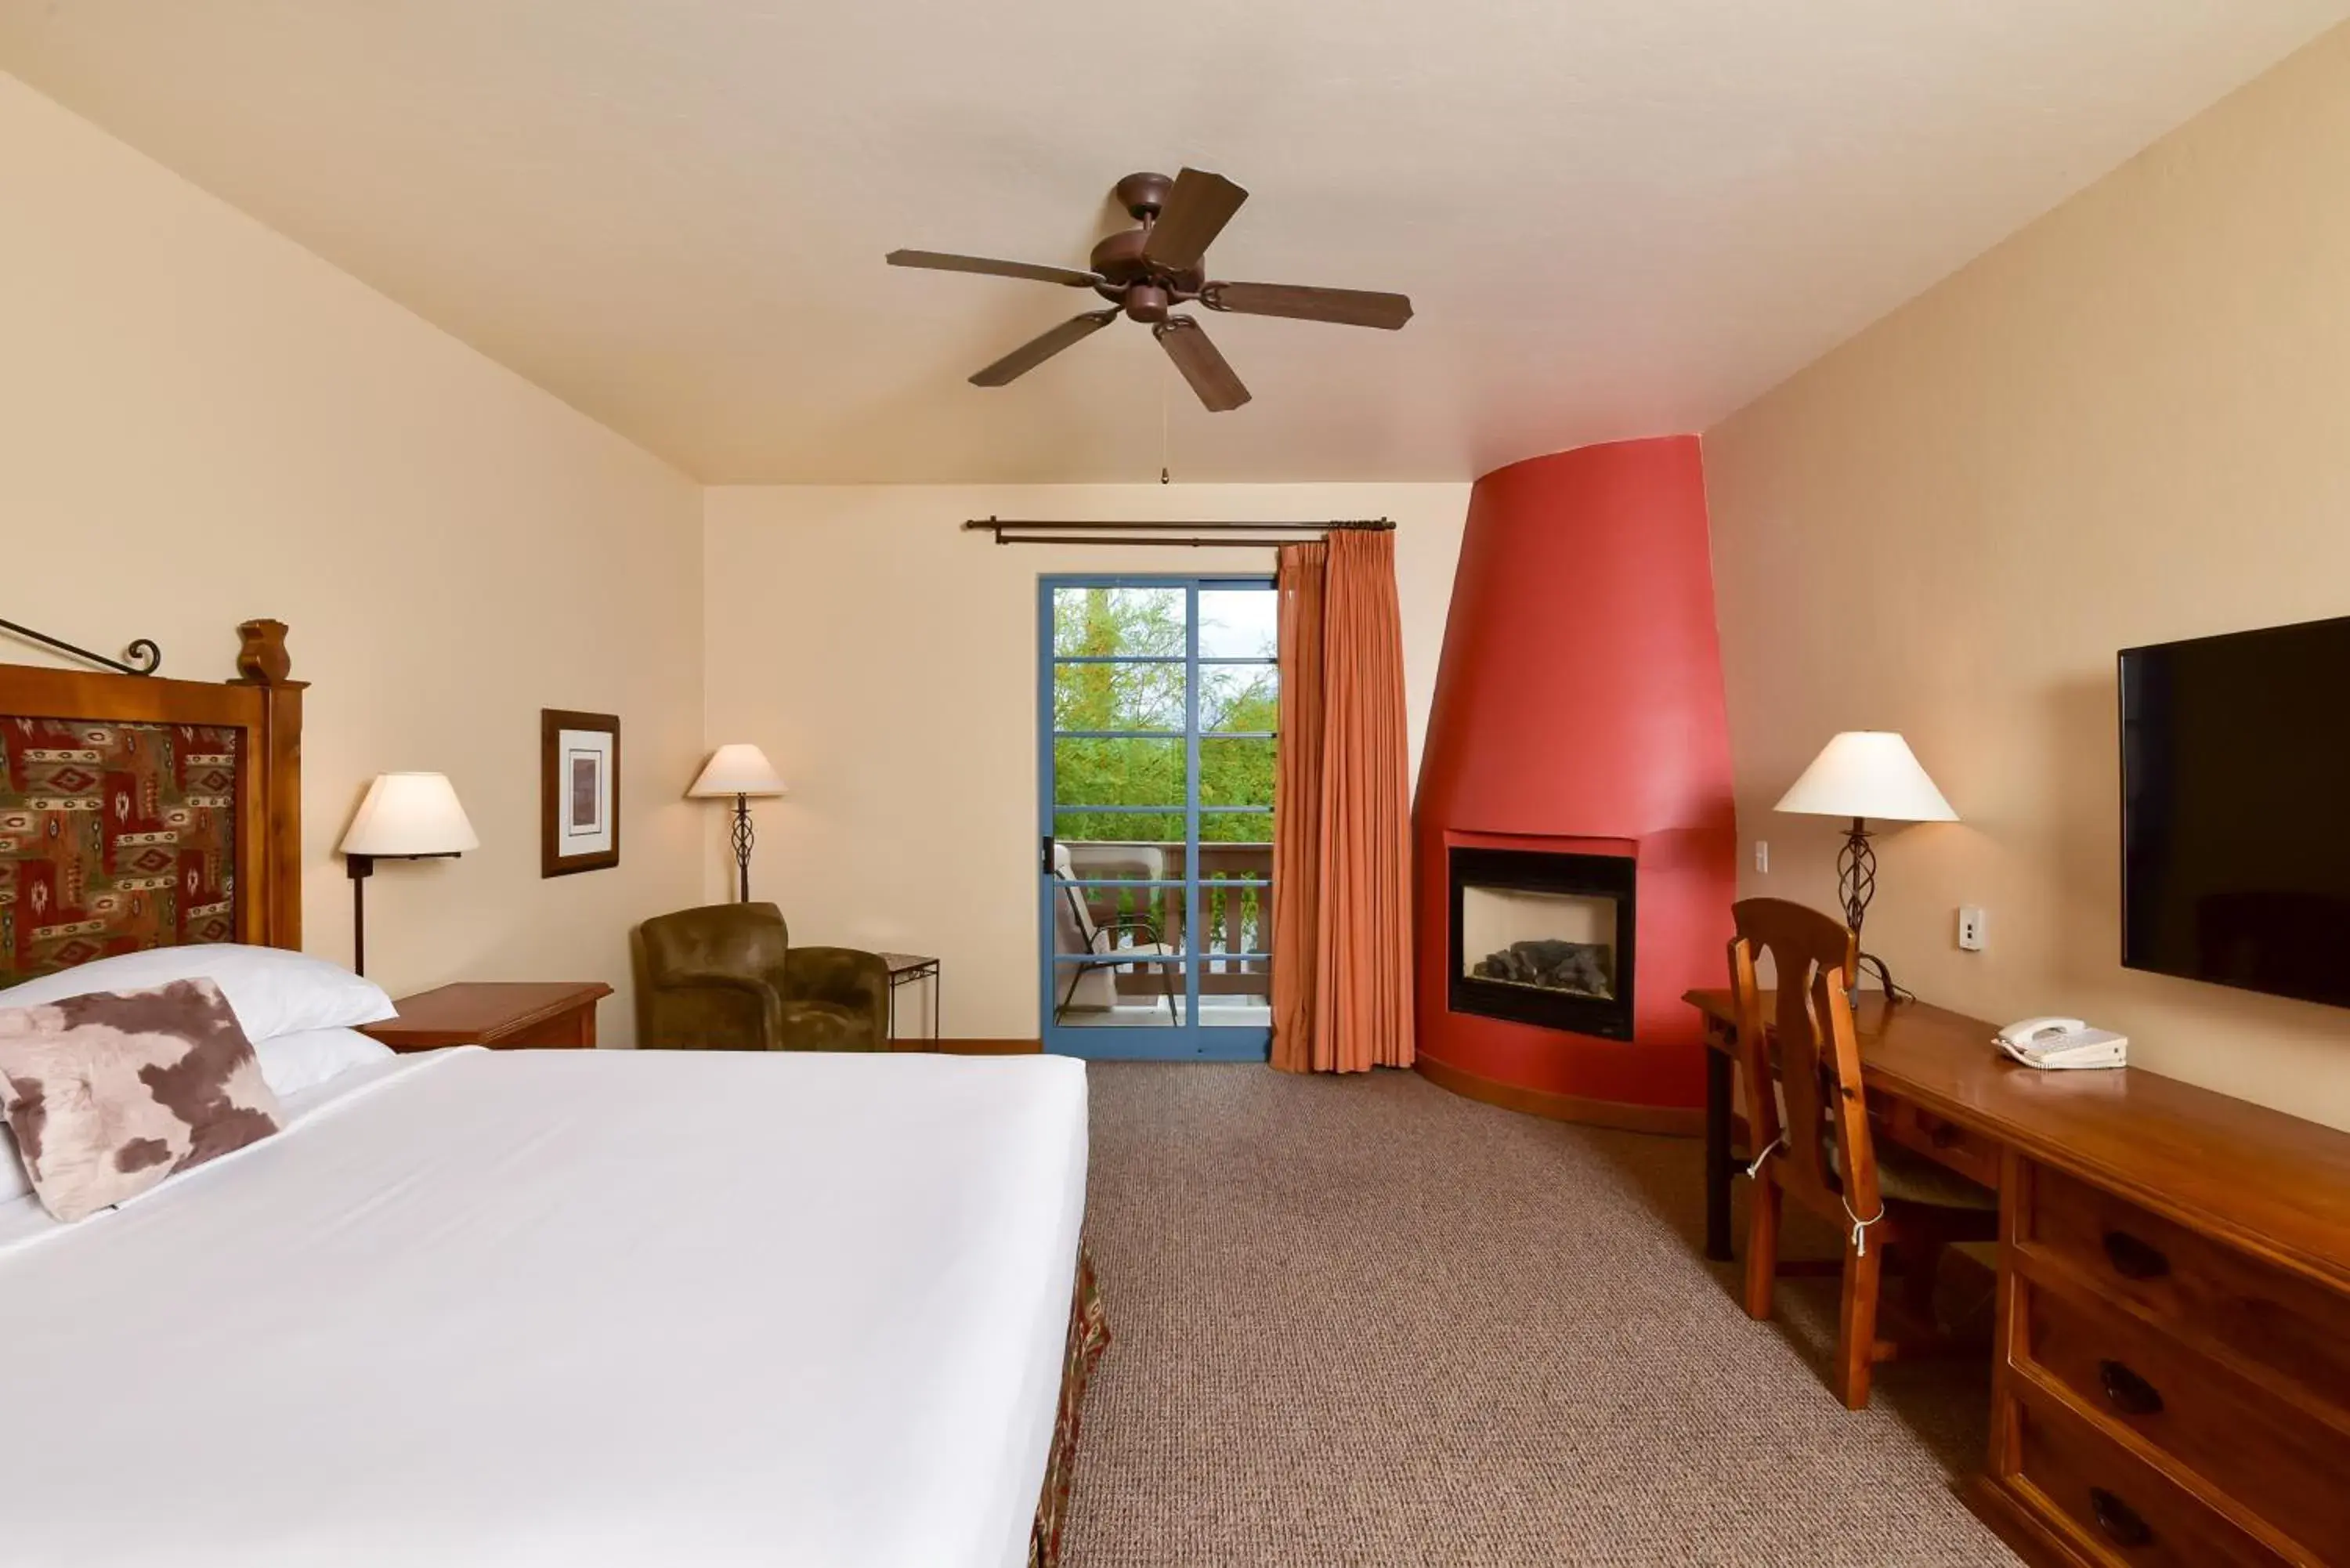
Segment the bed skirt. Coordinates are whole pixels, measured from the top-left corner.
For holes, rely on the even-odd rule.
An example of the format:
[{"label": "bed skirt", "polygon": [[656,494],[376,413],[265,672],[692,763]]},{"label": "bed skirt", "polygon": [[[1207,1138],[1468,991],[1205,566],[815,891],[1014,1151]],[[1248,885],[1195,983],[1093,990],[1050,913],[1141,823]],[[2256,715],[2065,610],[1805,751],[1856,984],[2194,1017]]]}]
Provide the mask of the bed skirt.
[{"label": "bed skirt", "polygon": [[1045,1478],[1032,1532],[1029,1568],[1057,1568],[1072,1485],[1084,1394],[1097,1363],[1111,1340],[1091,1258],[1081,1244],[1065,1355],[1063,1380]]}]

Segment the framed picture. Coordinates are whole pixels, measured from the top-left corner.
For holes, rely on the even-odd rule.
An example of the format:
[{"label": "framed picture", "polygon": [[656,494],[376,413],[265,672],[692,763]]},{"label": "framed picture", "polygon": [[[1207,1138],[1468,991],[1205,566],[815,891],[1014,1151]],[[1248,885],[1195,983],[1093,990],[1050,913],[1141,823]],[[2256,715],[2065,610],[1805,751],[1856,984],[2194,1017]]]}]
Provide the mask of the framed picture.
[{"label": "framed picture", "polygon": [[619,855],[619,722],[617,716],[560,710],[543,710],[541,729],[542,805],[542,877],[618,867]]}]

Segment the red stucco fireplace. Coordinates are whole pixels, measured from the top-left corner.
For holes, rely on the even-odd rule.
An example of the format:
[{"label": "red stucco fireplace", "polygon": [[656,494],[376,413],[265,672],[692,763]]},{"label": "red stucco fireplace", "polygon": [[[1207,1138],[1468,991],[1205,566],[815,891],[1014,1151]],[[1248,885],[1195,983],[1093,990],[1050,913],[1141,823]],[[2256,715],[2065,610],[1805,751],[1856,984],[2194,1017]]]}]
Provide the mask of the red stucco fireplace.
[{"label": "red stucco fireplace", "polygon": [[[1682,992],[1721,981],[1736,873],[1731,771],[1699,441],[1679,437],[1595,446],[1516,464],[1482,477],[1473,489],[1415,804],[1418,1049],[1423,1071],[1450,1088],[1547,1114],[1662,1130],[1694,1130],[1702,1096],[1702,1038]],[[1456,931],[1456,856],[1500,856],[1610,857],[1627,876],[1628,926],[1620,938],[1600,939],[1589,907],[1525,905],[1485,914],[1482,936]],[[1534,990],[1610,991],[1620,1012],[1570,1006],[1568,1027]],[[1604,989],[1591,978],[1603,961],[1616,967]],[[1520,993],[1492,1007],[1497,984]]]}]

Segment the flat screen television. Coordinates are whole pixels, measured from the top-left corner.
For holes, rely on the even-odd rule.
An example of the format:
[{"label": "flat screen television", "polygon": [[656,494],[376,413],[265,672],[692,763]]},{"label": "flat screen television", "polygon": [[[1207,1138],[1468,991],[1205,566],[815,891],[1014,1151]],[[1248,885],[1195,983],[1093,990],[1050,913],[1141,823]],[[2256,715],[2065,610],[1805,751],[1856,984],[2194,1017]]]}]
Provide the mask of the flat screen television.
[{"label": "flat screen television", "polygon": [[2123,962],[2129,968],[2350,1007],[2350,618],[2125,649],[2119,656],[2123,846]]}]

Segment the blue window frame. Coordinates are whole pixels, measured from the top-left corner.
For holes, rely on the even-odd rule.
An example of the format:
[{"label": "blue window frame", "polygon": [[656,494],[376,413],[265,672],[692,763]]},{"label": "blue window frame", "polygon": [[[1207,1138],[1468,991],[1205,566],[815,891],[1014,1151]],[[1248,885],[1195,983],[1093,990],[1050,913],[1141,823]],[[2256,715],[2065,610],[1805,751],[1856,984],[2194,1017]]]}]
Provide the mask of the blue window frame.
[{"label": "blue window frame", "polygon": [[[1264,722],[1277,701],[1273,581],[1264,576],[1044,575],[1038,596],[1039,961],[1041,1030],[1045,1050],[1097,1059],[1264,1060],[1270,1036],[1272,767],[1279,723]],[[1128,644],[1104,649],[1068,634],[1081,607],[1104,622],[1103,608],[1131,615]]]}]

